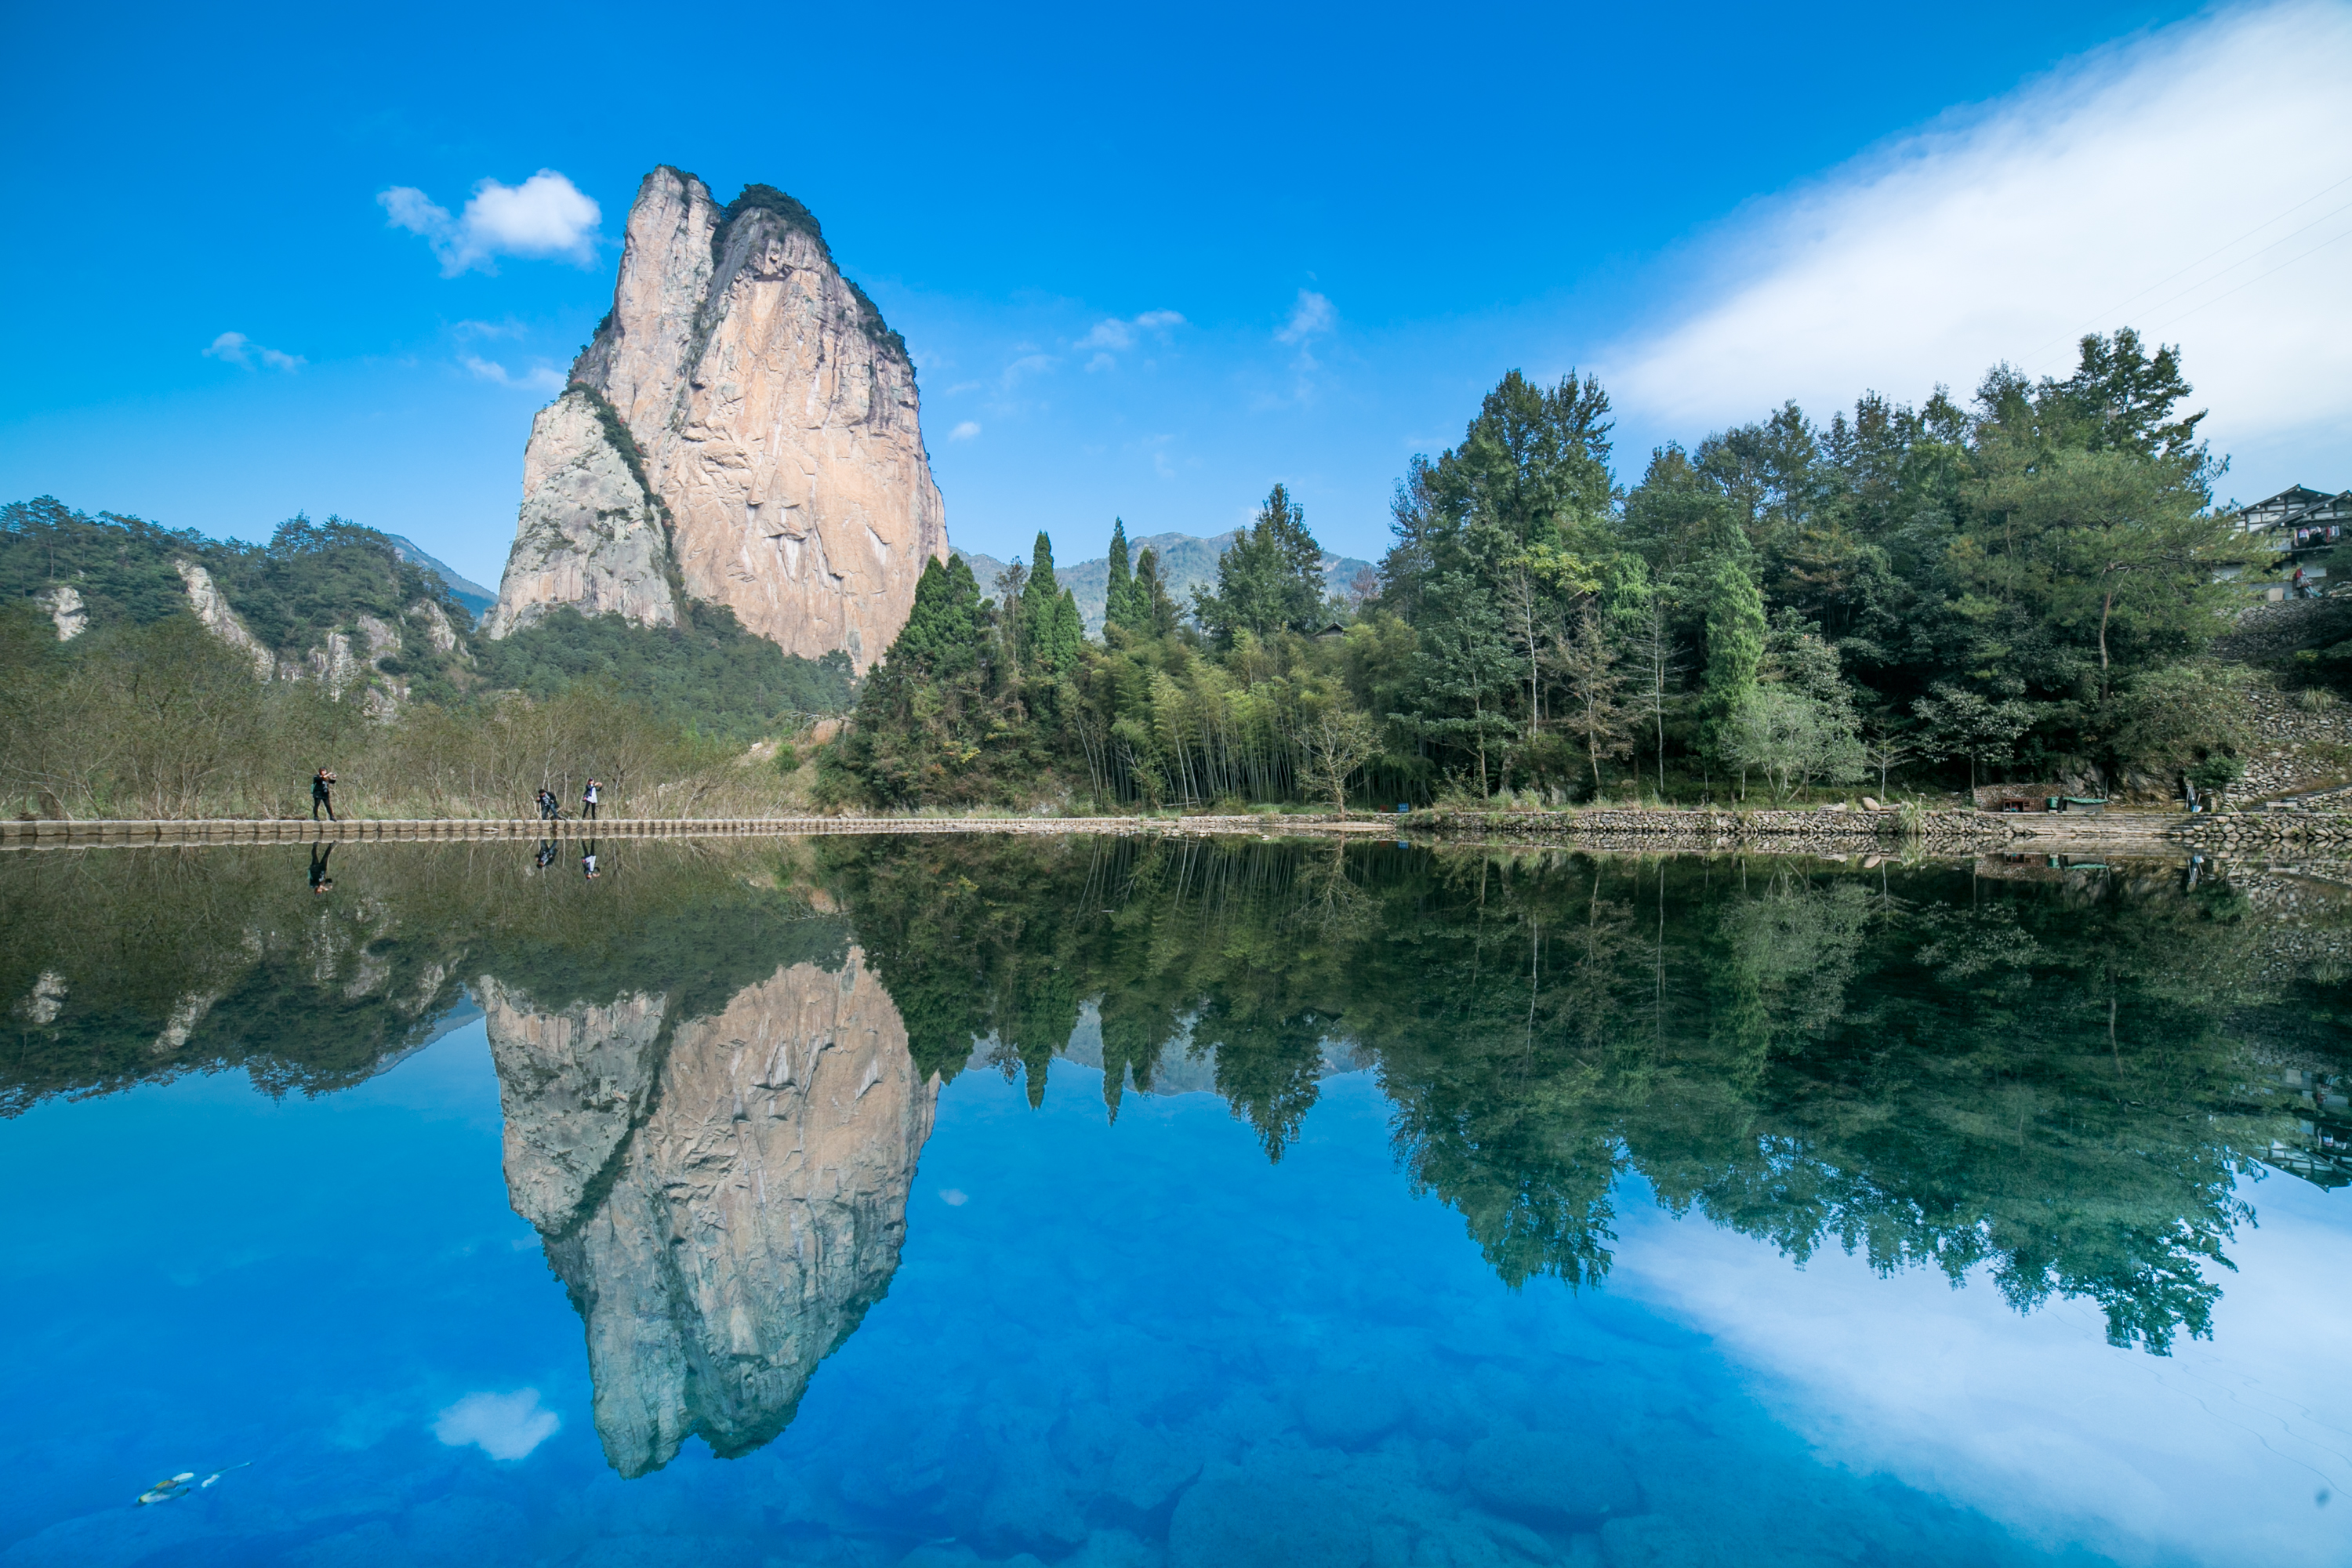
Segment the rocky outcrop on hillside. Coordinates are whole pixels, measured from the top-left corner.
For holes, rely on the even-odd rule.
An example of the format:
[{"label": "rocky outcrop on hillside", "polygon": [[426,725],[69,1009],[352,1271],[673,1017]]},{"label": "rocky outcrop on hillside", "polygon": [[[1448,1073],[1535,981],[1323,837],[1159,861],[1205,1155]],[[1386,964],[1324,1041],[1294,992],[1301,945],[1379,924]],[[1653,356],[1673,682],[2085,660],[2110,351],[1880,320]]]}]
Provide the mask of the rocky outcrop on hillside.
[{"label": "rocky outcrop on hillside", "polygon": [[522,504],[499,599],[484,620],[485,635],[500,638],[559,605],[570,605],[584,615],[612,613],[646,626],[674,626],[679,617],[667,574],[670,563],[660,503],[642,476],[633,452],[625,453],[614,441],[608,406],[588,387],[573,386],[537,416],[526,451]]},{"label": "rocky outcrop on hillside", "polygon": [[[363,654],[355,648],[350,633],[331,630],[318,643],[299,653],[274,655],[239,617],[206,567],[183,557],[172,563],[183,580],[192,611],[210,633],[252,662],[257,679],[316,682],[338,700],[357,689],[369,713],[380,717],[394,711],[407,694],[407,682],[383,669],[383,661],[401,653],[404,635],[394,623],[362,611],[352,623],[366,647]],[[425,622],[429,641],[441,651],[455,650],[457,637],[445,613],[428,601],[412,607],[410,614]],[[61,638],[70,635],[59,618]]]},{"label": "rocky outcrop on hillside", "polygon": [[818,1363],[845,1340],[896,1273],[915,1164],[931,1127],[938,1082],[919,1080],[898,1010],[855,948],[838,973],[802,963],[737,994],[718,1016],[675,1021],[663,1039],[661,1001],[641,997],[542,1016],[506,993],[485,990],[507,1121],[507,1173],[515,1207],[542,1233],[550,1260],[585,1321],[598,1430],[612,1466],[631,1478],[663,1467],[694,1434],[722,1456],[744,1453],[773,1438],[790,1421]]},{"label": "rocky outcrop on hillside", "polygon": [[730,606],[746,627],[805,658],[843,648],[861,671],[881,657],[905,620],[925,561],[948,552],[942,504],[928,467],[913,368],[901,340],[835,265],[814,216],[782,193],[754,185],[722,211],[700,180],[665,165],[646,177],[631,211],[613,310],[572,369],[572,387],[533,425],[517,542],[486,630],[501,637],[561,604],[661,625],[676,617],[675,594]]},{"label": "rocky outcrop on hillside", "polygon": [[254,662],[257,678],[267,680],[271,675],[275,662],[268,649],[251,633],[226,601],[207,568],[183,558],[172,563],[184,584],[191,608],[200,622],[215,637]]},{"label": "rocky outcrop on hillside", "polygon": [[73,584],[59,584],[35,597],[50,617],[59,641],[69,641],[88,628],[89,619],[81,594]]}]

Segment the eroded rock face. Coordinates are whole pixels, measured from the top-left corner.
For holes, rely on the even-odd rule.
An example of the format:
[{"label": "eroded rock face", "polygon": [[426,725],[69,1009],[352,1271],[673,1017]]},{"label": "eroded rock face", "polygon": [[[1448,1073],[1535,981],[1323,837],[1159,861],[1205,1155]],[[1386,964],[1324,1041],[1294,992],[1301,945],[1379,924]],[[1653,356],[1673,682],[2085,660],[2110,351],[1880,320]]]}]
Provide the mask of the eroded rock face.
[{"label": "eroded rock face", "polygon": [[50,615],[59,641],[68,641],[87,629],[89,619],[82,596],[78,588],[71,584],[59,584],[35,598]]},{"label": "eroded rock face", "polygon": [[897,1008],[854,948],[839,973],[800,963],[738,994],[719,1016],[677,1021],[661,1045],[658,1000],[643,998],[562,1016],[531,1016],[509,994],[484,992],[508,1121],[507,1173],[516,1207],[543,1234],[550,1260],[584,1318],[599,1432],[613,1467],[632,1478],[662,1467],[697,1433],[722,1456],[744,1453],[773,1438],[790,1421],[818,1363],[846,1339],[898,1268],[909,1184],[932,1121],[937,1083],[919,1081]]},{"label": "eroded rock face", "polygon": [[427,642],[436,651],[446,653],[456,651],[459,646],[456,628],[442,607],[430,600],[421,600],[408,607],[408,614],[423,626]]},{"label": "eroded rock face", "polygon": [[[785,197],[743,201],[730,221],[698,180],[665,166],[646,176],[630,216],[613,312],[572,369],[573,384],[606,401],[637,447],[646,484],[668,524],[667,560],[688,596],[730,606],[746,627],[808,658],[844,648],[861,671],[879,658],[906,620],[924,563],[948,552],[942,505],[928,467],[913,369],[901,342],[835,267],[813,219]],[[548,476],[596,467],[614,443],[581,422],[595,403],[574,389],[540,416],[526,458],[525,501],[515,549],[486,630],[499,637],[558,603],[618,610],[651,623],[656,609],[635,550],[586,521],[628,512],[621,485],[567,479],[563,493],[547,497]]]},{"label": "eroded rock face", "polygon": [[571,605],[585,615],[613,613],[647,626],[674,626],[679,618],[667,574],[667,553],[657,501],[609,436],[592,391],[575,386],[537,415],[525,456],[523,498],[516,538],[502,581],[500,598],[483,622],[486,636],[501,638],[559,605]]},{"label": "eroded rock face", "polygon": [[183,558],[173,560],[173,566],[182,578],[194,613],[211,634],[254,662],[257,678],[268,679],[275,663],[269,651],[235,613],[206,567]]}]

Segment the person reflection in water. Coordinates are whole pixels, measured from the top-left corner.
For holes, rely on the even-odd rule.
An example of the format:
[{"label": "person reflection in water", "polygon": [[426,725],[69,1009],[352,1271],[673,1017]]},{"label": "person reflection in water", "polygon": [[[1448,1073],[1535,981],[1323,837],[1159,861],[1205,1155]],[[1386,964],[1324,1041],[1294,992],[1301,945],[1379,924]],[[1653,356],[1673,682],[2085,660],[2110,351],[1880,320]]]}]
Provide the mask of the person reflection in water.
[{"label": "person reflection in water", "polygon": [[333,847],[332,843],[312,845],[310,868],[310,886],[313,895],[322,895],[331,890],[334,885],[333,879],[328,874],[329,862]]},{"label": "person reflection in water", "polygon": [[534,861],[534,869],[543,870],[552,864],[557,856],[557,848],[554,840],[550,839],[541,841]]},{"label": "person reflection in water", "polygon": [[594,841],[586,843],[582,858],[582,868],[585,879],[592,881],[600,878],[598,854]]}]

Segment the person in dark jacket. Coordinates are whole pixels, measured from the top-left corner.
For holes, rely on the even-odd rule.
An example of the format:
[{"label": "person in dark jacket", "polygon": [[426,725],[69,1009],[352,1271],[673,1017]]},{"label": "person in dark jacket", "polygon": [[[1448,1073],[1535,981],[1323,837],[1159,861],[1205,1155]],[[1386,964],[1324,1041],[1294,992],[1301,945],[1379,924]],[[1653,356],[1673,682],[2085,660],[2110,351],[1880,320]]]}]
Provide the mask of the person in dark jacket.
[{"label": "person in dark jacket", "polygon": [[331,786],[337,782],[337,776],[322,766],[315,772],[311,784],[312,814],[314,823],[318,818],[320,809],[323,806],[330,821],[337,820],[331,799]]},{"label": "person in dark jacket", "polygon": [[332,843],[312,845],[310,872],[310,887],[314,895],[322,895],[331,890],[334,885],[333,879],[327,872],[333,847]]}]

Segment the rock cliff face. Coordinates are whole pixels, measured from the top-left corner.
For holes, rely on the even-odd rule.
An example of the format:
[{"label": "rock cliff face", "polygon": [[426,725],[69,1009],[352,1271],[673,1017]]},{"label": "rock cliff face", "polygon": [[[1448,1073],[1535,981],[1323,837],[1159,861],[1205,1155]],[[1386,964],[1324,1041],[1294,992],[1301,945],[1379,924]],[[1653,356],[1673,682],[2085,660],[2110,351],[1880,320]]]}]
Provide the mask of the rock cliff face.
[{"label": "rock cliff face", "polygon": [[535,1016],[513,995],[485,984],[489,1034],[506,1115],[506,1168],[513,1204],[542,1234],[550,1260],[584,1318],[599,1433],[612,1466],[631,1478],[661,1468],[697,1433],[723,1457],[747,1452],[775,1437],[790,1421],[818,1363],[848,1337],[898,1268],[909,1184],[932,1121],[937,1083],[919,1081],[896,1007],[855,948],[839,973],[800,963],[738,994],[719,1016],[674,1022],[664,1045],[660,1000],[634,997],[607,1007]]},{"label": "rock cliff face", "polygon": [[614,613],[647,626],[674,626],[679,618],[667,574],[670,563],[660,503],[639,473],[639,466],[608,434],[607,408],[595,392],[575,384],[536,416],[525,456],[523,494],[517,534],[503,577],[500,596],[484,621],[485,635],[500,638],[556,605],[570,604],[584,615]]},{"label": "rock cliff face", "polygon": [[901,340],[834,264],[815,220],[790,196],[756,185],[722,211],[698,179],[665,166],[646,176],[631,212],[613,310],[572,369],[572,386],[533,425],[517,542],[486,630],[499,637],[558,605],[618,612],[650,626],[676,619],[675,594],[730,606],[746,627],[805,658],[844,648],[861,671],[880,658],[906,619],[925,560],[948,552],[942,505],[928,468],[913,370]]}]

